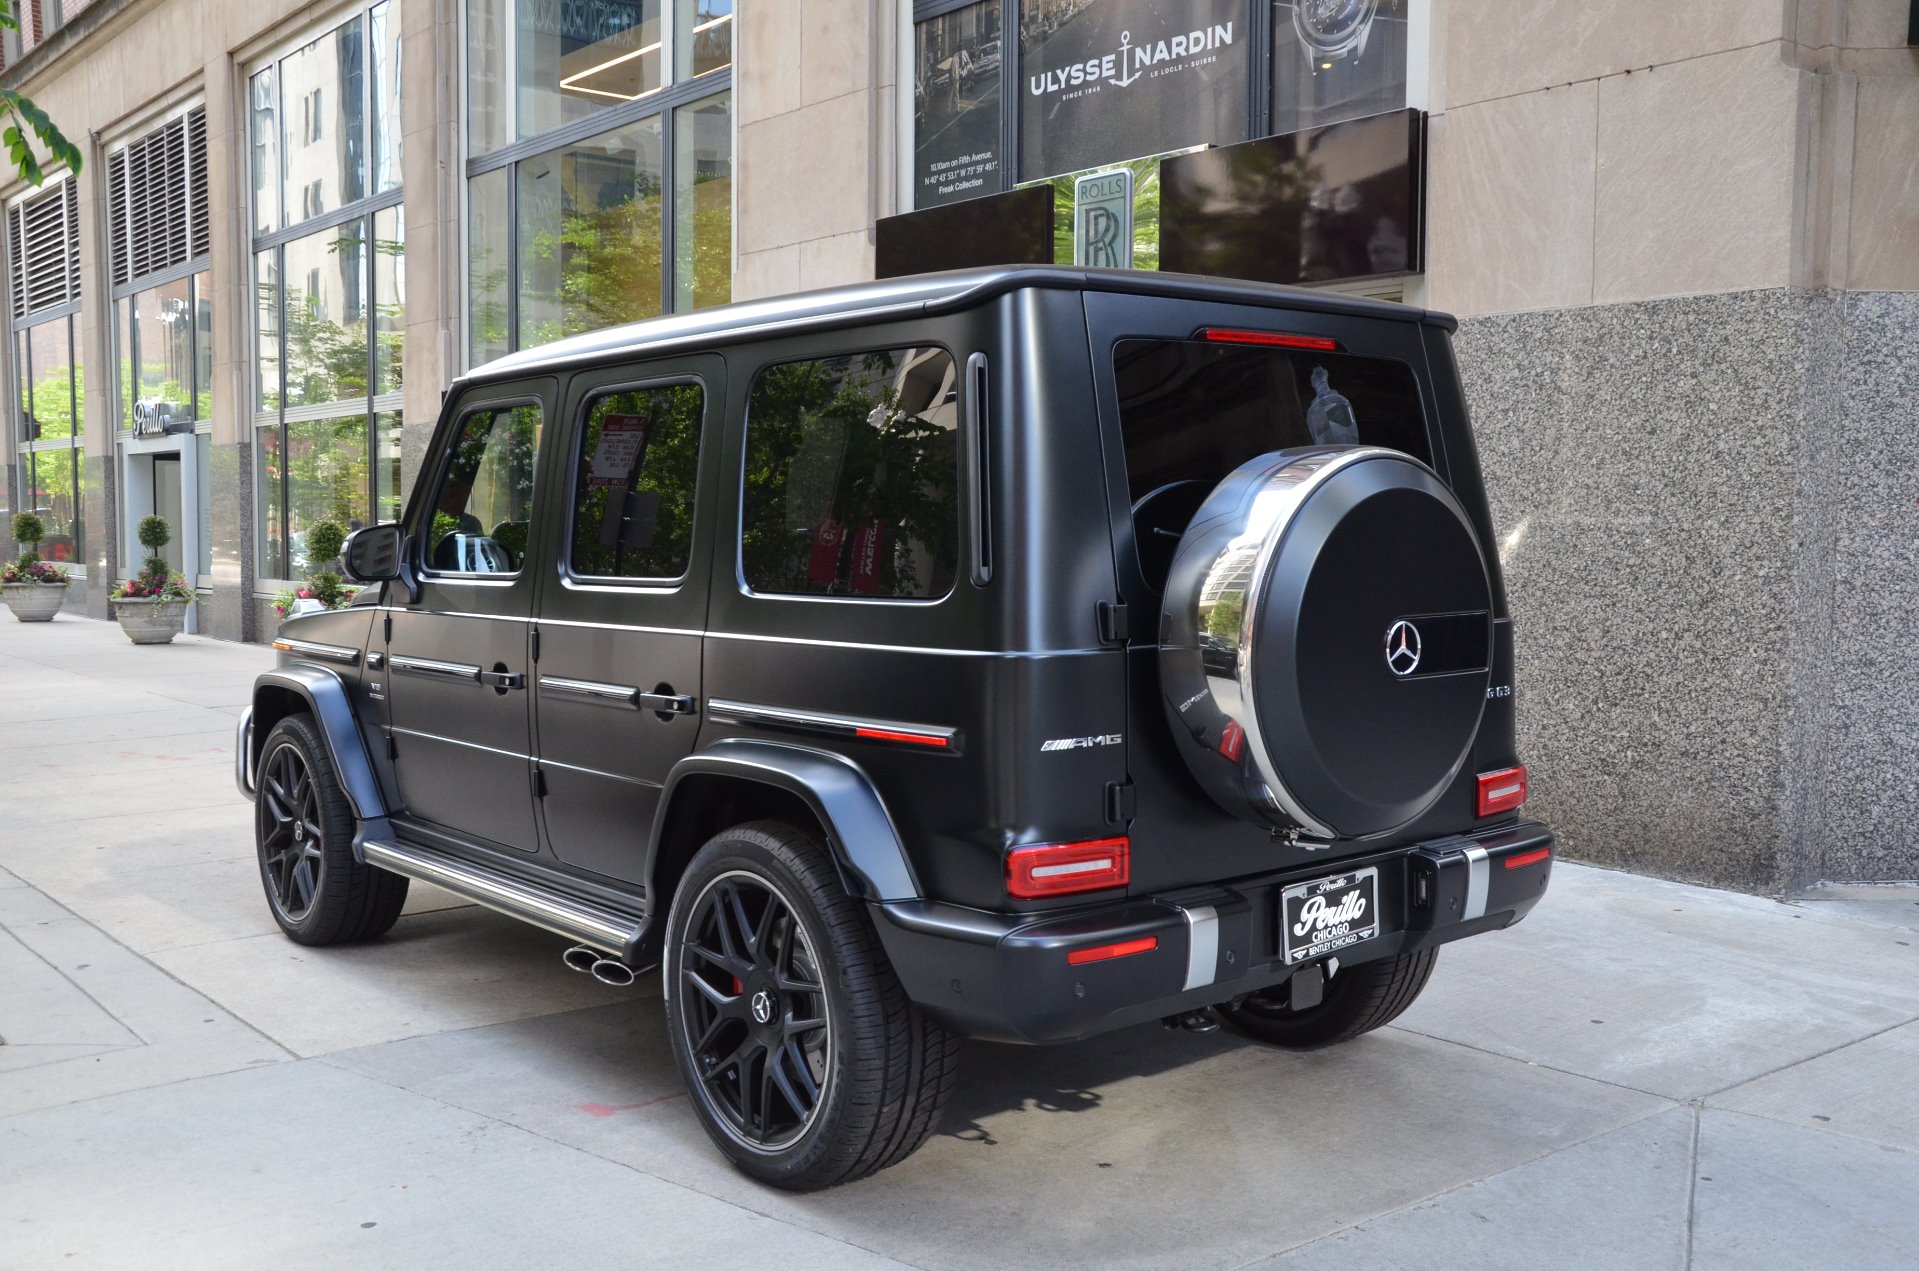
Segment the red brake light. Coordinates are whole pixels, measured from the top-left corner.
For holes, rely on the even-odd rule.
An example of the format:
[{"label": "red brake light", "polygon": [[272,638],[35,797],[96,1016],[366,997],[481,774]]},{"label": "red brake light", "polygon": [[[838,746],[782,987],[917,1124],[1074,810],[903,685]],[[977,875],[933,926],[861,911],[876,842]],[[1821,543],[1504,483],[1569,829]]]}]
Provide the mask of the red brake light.
[{"label": "red brake light", "polygon": [[1541,848],[1504,860],[1504,866],[1505,870],[1514,870],[1526,867],[1548,859],[1551,855],[1551,850],[1547,848]]},{"label": "red brake light", "polygon": [[1130,881],[1129,839],[1122,837],[1058,844],[1045,844],[1015,849],[1008,855],[1006,865],[1006,888],[1010,897],[1030,899],[1122,887]]},{"label": "red brake light", "polygon": [[1070,951],[1067,958],[1070,965],[1078,965],[1123,957],[1154,950],[1157,946],[1157,937],[1149,936],[1137,939]]},{"label": "red brake light", "polygon": [[1338,342],[1332,338],[1285,333],[1213,328],[1204,328],[1200,337],[1206,341],[1331,352],[1339,349]]},{"label": "red brake light", "polygon": [[1477,815],[1481,818],[1520,808],[1527,800],[1528,774],[1524,765],[1479,775],[1477,781]]}]

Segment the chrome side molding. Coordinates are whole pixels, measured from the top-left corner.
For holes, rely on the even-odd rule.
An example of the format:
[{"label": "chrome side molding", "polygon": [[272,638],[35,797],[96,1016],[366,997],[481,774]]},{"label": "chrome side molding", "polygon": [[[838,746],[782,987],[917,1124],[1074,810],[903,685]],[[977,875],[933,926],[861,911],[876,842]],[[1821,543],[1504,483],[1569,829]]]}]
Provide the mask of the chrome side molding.
[{"label": "chrome side molding", "polygon": [[390,655],[389,665],[393,671],[444,679],[479,683],[482,668],[476,665],[454,663],[425,658],[396,655]]},{"label": "chrome side molding", "polygon": [[235,779],[239,792],[249,800],[257,800],[257,782],[254,770],[252,748],[253,722],[253,707],[249,705],[243,709],[236,726],[235,739]]},{"label": "chrome side molding", "polygon": [[644,922],[637,916],[620,913],[552,891],[490,869],[407,844],[367,839],[361,845],[366,864],[441,887],[475,902],[618,958],[636,940]]}]

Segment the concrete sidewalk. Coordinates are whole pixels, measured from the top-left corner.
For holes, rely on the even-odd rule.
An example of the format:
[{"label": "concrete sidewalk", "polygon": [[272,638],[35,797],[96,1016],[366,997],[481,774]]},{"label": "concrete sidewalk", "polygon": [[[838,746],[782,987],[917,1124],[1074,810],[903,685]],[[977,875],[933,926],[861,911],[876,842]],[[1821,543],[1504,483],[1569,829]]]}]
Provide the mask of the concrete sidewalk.
[{"label": "concrete sidewalk", "polygon": [[1519,928],[1447,948],[1428,992],[1398,1025],[1331,1052],[1302,1056],[1147,1026],[1055,1050],[969,1045],[957,1097],[937,1137],[905,1165],[862,1184],[807,1198],[759,1189],[722,1165],[686,1108],[663,1030],[656,978],[616,992],[562,967],[561,941],[416,885],[408,916],[380,943],[321,951],[293,946],[271,924],[253,862],[249,806],[232,791],[233,720],[269,650],[193,639],[136,649],[112,625],[64,617],[47,626],[0,623],[0,1267],[702,1265],[981,1267],[1087,1265],[1231,1267],[1272,1259],[1295,1266],[1910,1267],[1919,1237],[1919,904],[1914,894],[1789,904],[1562,865],[1544,904]]}]

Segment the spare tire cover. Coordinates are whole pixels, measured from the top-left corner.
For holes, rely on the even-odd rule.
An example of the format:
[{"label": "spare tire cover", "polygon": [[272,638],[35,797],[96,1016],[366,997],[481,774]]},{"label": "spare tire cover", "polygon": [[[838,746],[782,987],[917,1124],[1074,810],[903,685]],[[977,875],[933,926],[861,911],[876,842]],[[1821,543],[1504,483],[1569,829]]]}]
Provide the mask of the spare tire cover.
[{"label": "spare tire cover", "polygon": [[1240,816],[1317,839],[1360,838],[1388,833],[1414,821],[1441,797],[1469,755],[1485,705],[1492,645],[1490,585],[1478,538],[1454,496],[1429,468],[1404,453],[1372,447],[1317,447],[1272,452],[1241,466],[1212,491],[1182,536],[1165,592],[1159,657],[1166,707],[1182,756],[1201,783],[1222,806]]}]

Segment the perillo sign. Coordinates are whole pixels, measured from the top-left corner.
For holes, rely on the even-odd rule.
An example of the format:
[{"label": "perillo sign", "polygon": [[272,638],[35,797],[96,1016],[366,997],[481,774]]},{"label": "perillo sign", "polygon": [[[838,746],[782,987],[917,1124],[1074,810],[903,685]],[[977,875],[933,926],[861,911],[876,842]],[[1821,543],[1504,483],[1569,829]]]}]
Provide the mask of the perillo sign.
[{"label": "perillo sign", "polygon": [[1230,21],[1157,41],[1133,45],[1131,31],[1122,32],[1120,49],[1116,52],[1029,77],[1030,95],[1041,97],[1104,81],[1124,88],[1149,75],[1151,68],[1167,62],[1182,62],[1232,45],[1234,41],[1234,23]]}]

